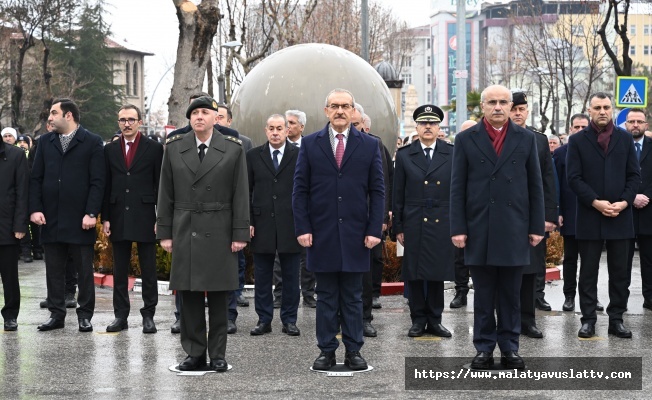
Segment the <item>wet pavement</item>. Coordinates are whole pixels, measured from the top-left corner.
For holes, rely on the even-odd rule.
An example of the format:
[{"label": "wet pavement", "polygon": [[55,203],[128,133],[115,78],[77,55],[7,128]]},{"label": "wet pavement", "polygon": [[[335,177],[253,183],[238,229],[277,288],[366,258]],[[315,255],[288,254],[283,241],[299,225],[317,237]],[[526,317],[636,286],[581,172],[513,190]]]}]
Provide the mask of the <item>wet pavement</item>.
[{"label": "wet pavement", "polygon": [[[35,328],[48,318],[48,311],[39,308],[39,302],[46,297],[44,262],[19,263],[22,297],[18,332],[0,332],[0,399],[27,398],[162,399],[209,398],[458,398],[588,398],[649,398],[652,351],[652,311],[642,309],[640,269],[635,258],[628,312],[625,316],[625,325],[633,331],[634,339],[620,339],[607,334],[608,320],[606,313],[600,313],[596,327],[598,337],[593,340],[579,340],[576,334],[580,326],[579,303],[575,313],[560,311],[563,301],[562,280],[546,284],[546,298],[553,308],[551,312],[537,311],[537,323],[546,336],[542,339],[521,338],[520,353],[527,361],[527,357],[643,357],[643,391],[557,391],[551,382],[549,390],[527,391],[421,391],[405,389],[405,357],[465,357],[469,361],[476,354],[472,344],[473,290],[469,295],[469,306],[453,310],[447,307],[455,292],[446,291],[443,324],[453,333],[453,337],[441,339],[430,335],[419,338],[408,338],[409,310],[402,296],[381,297],[382,309],[374,311],[374,325],[379,333],[377,338],[367,338],[361,353],[375,370],[350,377],[330,377],[309,370],[318,353],[315,336],[315,309],[299,307],[298,324],[302,336],[290,337],[281,333],[281,324],[276,309],[272,334],[255,337],[249,335],[257,320],[253,304],[253,292],[246,292],[252,306],[239,308],[238,333],[229,336],[226,359],[234,368],[225,374],[209,374],[205,376],[178,376],[167,369],[185,357],[179,342],[179,336],[171,334],[169,329],[174,320],[174,297],[160,296],[155,321],[159,330],[157,334],[146,335],[141,332],[140,293],[131,293],[132,307],[128,331],[107,334],[104,329],[113,320],[112,289],[96,288],[96,312],[93,320],[94,333],[79,333],[75,311],[69,309],[65,329],[41,333]],[[599,281],[599,297],[604,306],[608,304],[606,258],[604,254]],[[344,350],[342,345],[337,353],[339,363],[343,361]],[[495,350],[496,363],[501,353]]]}]

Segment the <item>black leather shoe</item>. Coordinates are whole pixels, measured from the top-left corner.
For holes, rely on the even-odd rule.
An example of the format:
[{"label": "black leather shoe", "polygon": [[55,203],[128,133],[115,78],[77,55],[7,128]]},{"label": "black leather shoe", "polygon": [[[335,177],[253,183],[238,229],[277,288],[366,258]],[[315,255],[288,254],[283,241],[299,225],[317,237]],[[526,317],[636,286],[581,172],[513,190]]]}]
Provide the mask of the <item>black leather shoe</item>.
[{"label": "black leather shoe", "polygon": [[598,301],[597,300],[596,307],[596,311],[603,312],[604,310],[604,306]]},{"label": "black leather shoe", "polygon": [[575,303],[574,296],[567,296],[563,305],[562,308],[563,311],[574,311],[575,309]]},{"label": "black leather shoe", "polygon": [[624,326],[622,322],[616,322],[618,323],[613,323],[609,325],[608,332],[608,334],[612,334],[620,338],[632,338],[632,332],[626,328]]},{"label": "black leather shoe", "polygon": [[30,252],[26,253],[24,253],[22,258],[25,263],[29,263],[33,262],[33,258]]},{"label": "black leather shoe", "polygon": [[127,319],[121,318],[115,318],[113,322],[107,326],[106,331],[109,332],[120,332],[120,331],[128,329],[128,324]]},{"label": "black leather shoe", "polygon": [[66,308],[76,308],[77,306],[77,302],[75,299],[75,294],[73,293],[67,293],[65,296],[65,304]]},{"label": "black leather shoe", "polygon": [[39,304],[40,308],[44,308],[42,309],[48,308],[48,303],[47,299],[42,301]]},{"label": "black leather shoe", "polygon": [[37,329],[40,331],[48,331],[56,329],[63,329],[65,324],[63,320],[53,319],[55,318],[49,318],[46,322],[38,326]]},{"label": "black leather shoe", "polygon": [[234,320],[228,320],[227,334],[234,334],[237,332],[237,328],[236,324]]},{"label": "black leather shoe", "polygon": [[142,332],[146,334],[152,334],[157,332],[157,329],[152,316],[146,316],[144,317],[143,318],[143,325]]},{"label": "black leather shoe", "polygon": [[595,336],[595,328],[594,324],[584,323],[578,332],[578,337],[583,338],[590,338],[594,336]]},{"label": "black leather shoe", "polygon": [[328,370],[332,367],[336,365],[336,361],[335,352],[326,352],[322,351],[313,364],[313,370]]},{"label": "black leather shoe", "polygon": [[374,309],[378,309],[382,308],[382,304],[380,302],[379,297],[373,297],[372,302],[372,308]]},{"label": "black leather shoe", "polygon": [[316,300],[314,297],[310,296],[306,296],[303,300],[303,305],[310,308],[316,308]]},{"label": "black leather shoe", "polygon": [[286,324],[283,324],[282,333],[285,333],[290,336],[298,336],[300,335],[300,331],[296,324],[290,323]]},{"label": "black leather shoe", "polygon": [[428,324],[430,325],[426,328],[426,333],[428,333],[441,337],[452,337],[452,333],[446,328],[441,324],[433,325]]},{"label": "black leather shoe", "polygon": [[346,351],[344,364],[352,370],[356,371],[360,370],[364,370],[368,368],[368,365],[365,359],[361,355],[359,351]]},{"label": "black leather shoe", "polygon": [[472,361],[470,365],[470,369],[488,369],[495,364],[494,363],[493,354],[490,352],[478,352]]},{"label": "black leather shoe", "polygon": [[41,252],[34,251],[33,254],[33,259],[36,260],[43,260],[43,253]]},{"label": "black leather shoe", "polygon": [[93,331],[93,327],[90,321],[90,319],[85,318],[81,318],[78,320],[79,324],[79,331],[82,332],[91,332]]},{"label": "black leather shoe", "polygon": [[282,299],[279,297],[278,297],[274,299],[273,306],[276,309],[281,308],[282,303]]},{"label": "black leather shoe", "polygon": [[408,337],[420,337],[424,335],[425,331],[424,327],[420,324],[414,323],[408,332]]},{"label": "black leather shoe", "polygon": [[462,291],[457,291],[454,298],[451,302],[450,304],[450,308],[460,308],[467,305],[467,293]]},{"label": "black leather shoe", "polygon": [[543,298],[537,298],[535,301],[535,305],[537,309],[544,311],[551,311],[551,307],[549,303]]},{"label": "black leather shoe", "polygon": [[180,321],[178,318],[172,325],[170,329],[172,334],[179,334],[180,332]]},{"label": "black leather shoe", "polygon": [[180,363],[178,367],[180,371],[190,371],[195,370],[199,368],[206,368],[206,354],[198,357],[189,356]]},{"label": "black leather shoe", "polygon": [[241,295],[237,297],[237,305],[241,307],[248,307],[249,305],[249,300],[246,299],[244,295],[241,294]]},{"label": "black leather shoe", "polygon": [[501,364],[509,369],[525,369],[525,364],[523,360],[519,354],[515,351],[505,351],[507,352],[502,352],[501,357]]},{"label": "black leather shoe", "polygon": [[17,331],[18,327],[17,320],[15,319],[8,319],[4,321],[4,331]]},{"label": "black leather shoe", "polygon": [[377,337],[377,331],[370,322],[366,321],[363,321],[363,336],[366,337]]},{"label": "black leather shoe", "polygon": [[535,325],[532,325],[528,326],[522,326],[521,329],[521,334],[527,336],[531,338],[543,338],[543,334],[541,330]]},{"label": "black leather shoe", "polygon": [[644,308],[651,310],[652,310],[652,300],[644,299],[643,305],[643,309]]},{"label": "black leather shoe", "polygon": [[215,359],[210,359],[210,369],[215,371],[218,372],[226,372],[228,369],[228,365],[224,358],[217,358]]},{"label": "black leather shoe", "polygon": [[258,325],[250,331],[250,335],[252,335],[256,336],[261,335],[272,332],[271,324],[269,323],[258,323]]}]

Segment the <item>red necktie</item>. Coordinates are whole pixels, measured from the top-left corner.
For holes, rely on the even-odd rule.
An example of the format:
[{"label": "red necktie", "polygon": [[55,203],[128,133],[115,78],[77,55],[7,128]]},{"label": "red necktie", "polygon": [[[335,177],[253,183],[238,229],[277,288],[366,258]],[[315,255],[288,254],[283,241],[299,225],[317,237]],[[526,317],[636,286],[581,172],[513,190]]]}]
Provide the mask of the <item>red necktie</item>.
[{"label": "red necktie", "polygon": [[344,153],[344,143],[343,141],[344,135],[340,133],[339,132],[336,136],[337,140],[338,138],[338,143],[336,147],[335,154],[335,158],[338,168],[340,168],[342,161]]}]

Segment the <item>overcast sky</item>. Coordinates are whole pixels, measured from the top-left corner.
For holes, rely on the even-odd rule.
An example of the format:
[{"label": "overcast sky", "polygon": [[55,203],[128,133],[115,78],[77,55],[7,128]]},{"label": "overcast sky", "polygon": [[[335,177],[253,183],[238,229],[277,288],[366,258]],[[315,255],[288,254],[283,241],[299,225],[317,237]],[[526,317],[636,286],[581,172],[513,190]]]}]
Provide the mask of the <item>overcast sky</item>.
[{"label": "overcast sky", "polygon": [[[166,105],[173,79],[173,73],[168,71],[175,61],[178,33],[178,23],[176,17],[174,5],[172,0],[107,0],[107,16],[114,37],[119,40],[125,39],[139,49],[156,54],[146,58],[145,63],[145,92],[152,104],[152,112]],[[386,6],[393,8],[398,17],[406,21],[410,27],[427,24],[429,20],[429,0],[378,0]],[[158,83],[158,88],[153,92]]]}]

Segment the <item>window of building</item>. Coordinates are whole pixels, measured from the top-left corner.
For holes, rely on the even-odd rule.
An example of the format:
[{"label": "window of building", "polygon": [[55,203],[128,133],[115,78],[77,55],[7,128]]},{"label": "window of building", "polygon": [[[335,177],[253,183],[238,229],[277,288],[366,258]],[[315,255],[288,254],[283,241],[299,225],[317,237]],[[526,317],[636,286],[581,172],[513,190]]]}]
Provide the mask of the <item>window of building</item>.
[{"label": "window of building", "polygon": [[649,36],[650,34],[651,26],[649,24],[645,24],[643,29],[643,33],[645,36]]},{"label": "window of building", "polygon": [[429,74],[427,74],[427,84],[431,84],[431,75]]},{"label": "window of building", "polygon": [[644,53],[642,54],[646,55],[649,55],[650,53],[650,46],[648,45],[644,45],[644,51],[643,49]]},{"label": "window of building", "polygon": [[632,35],[636,35],[636,25],[632,24],[631,26],[630,24],[630,34]]},{"label": "window of building", "polygon": [[126,95],[129,95],[130,93],[130,73],[131,73],[130,69],[130,65],[129,61],[126,62],[125,71],[126,82],[125,87]]},{"label": "window of building", "polygon": [[427,93],[427,102],[430,103],[431,101],[431,93],[429,90]]},{"label": "window of building", "polygon": [[412,78],[411,74],[402,74],[402,80],[403,80],[405,85],[409,85],[412,84]]},{"label": "window of building", "polygon": [[412,60],[411,56],[405,56],[404,59],[405,65],[403,66],[410,67],[412,66]]},{"label": "window of building", "polygon": [[431,57],[429,56],[427,56],[427,66],[430,67],[431,65]]},{"label": "window of building", "polygon": [[636,55],[636,47],[635,45],[631,45],[630,47],[630,51],[629,54],[633,56]]},{"label": "window of building", "polygon": [[431,47],[431,40],[429,37],[427,40],[427,49],[430,49]]},{"label": "window of building", "polygon": [[134,61],[133,66],[133,88],[132,93],[134,96],[138,95],[138,65],[136,61]]},{"label": "window of building", "polygon": [[575,26],[571,26],[571,31],[572,35],[577,36],[584,36],[584,27],[581,25],[573,25]]}]

